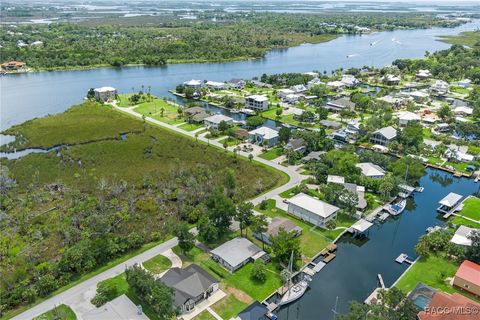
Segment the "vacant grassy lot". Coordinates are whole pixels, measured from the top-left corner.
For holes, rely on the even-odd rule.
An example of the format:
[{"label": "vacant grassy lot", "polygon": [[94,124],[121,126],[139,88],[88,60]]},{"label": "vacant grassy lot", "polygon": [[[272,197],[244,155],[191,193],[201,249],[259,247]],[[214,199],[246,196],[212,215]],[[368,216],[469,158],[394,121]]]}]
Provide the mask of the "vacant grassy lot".
[{"label": "vacant grassy lot", "polygon": [[197,320],[216,320],[216,318],[207,311],[205,310],[199,314],[193,319]]},{"label": "vacant grassy lot", "polygon": [[232,294],[228,294],[227,296],[213,305],[212,309],[224,319],[230,319],[236,316],[240,312],[249,305],[239,300]]},{"label": "vacant grassy lot", "polygon": [[149,271],[154,273],[159,274],[168,269],[171,267],[171,262],[169,259],[162,255],[158,255],[146,261],[142,264],[145,269]]},{"label": "vacant grassy lot", "polygon": [[62,304],[53,309],[34,318],[33,320],[76,320],[77,318],[75,314],[69,306]]},{"label": "vacant grassy lot", "polygon": [[470,197],[464,201],[464,206],[462,210],[455,216],[451,220],[451,222],[457,225],[463,225],[475,228],[480,228],[480,223],[476,223],[460,216],[468,217],[477,221],[480,221],[480,198],[474,197]]},{"label": "vacant grassy lot", "polygon": [[179,107],[172,105],[161,99],[154,99],[153,101],[140,104],[134,110],[139,113],[144,115],[169,124],[178,124],[186,121],[179,112]]},{"label": "vacant grassy lot", "polygon": [[202,127],[204,127],[200,124],[189,123],[185,123],[179,126],[179,128],[180,128],[187,131],[193,131],[198,129]]},{"label": "vacant grassy lot", "polygon": [[259,155],[259,157],[264,159],[267,160],[272,160],[277,158],[281,156],[283,152],[283,148],[279,147],[275,147]]}]

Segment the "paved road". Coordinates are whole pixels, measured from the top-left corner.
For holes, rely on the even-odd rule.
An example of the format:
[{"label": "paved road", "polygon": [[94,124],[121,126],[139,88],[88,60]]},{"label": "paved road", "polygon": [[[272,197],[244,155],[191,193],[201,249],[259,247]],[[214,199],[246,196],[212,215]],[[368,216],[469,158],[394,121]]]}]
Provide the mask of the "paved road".
[{"label": "paved road", "polygon": [[[66,304],[70,306],[76,314],[78,319],[82,320],[82,315],[96,307],[90,303],[90,299],[95,295],[97,283],[115,276],[124,272],[125,268],[141,263],[176,246],[178,242],[175,237],[126,261],[74,286],[71,288],[33,307],[11,319],[30,319],[50,310],[61,304]],[[292,168],[285,167],[277,163],[254,156],[255,160],[284,172],[290,177],[289,182],[250,201],[255,205],[266,199],[277,197],[279,193],[289,189],[299,184],[305,177],[301,175]],[[146,121],[195,138],[195,133],[186,131],[175,126],[167,124],[152,118],[146,116]],[[219,148],[224,149],[222,144],[217,141],[208,139],[200,136],[197,139]],[[121,108],[113,106],[118,110],[142,119],[142,115],[132,110],[132,108]],[[241,151],[237,155],[248,157],[249,153]],[[229,151],[233,151],[233,147],[228,147]]]}]

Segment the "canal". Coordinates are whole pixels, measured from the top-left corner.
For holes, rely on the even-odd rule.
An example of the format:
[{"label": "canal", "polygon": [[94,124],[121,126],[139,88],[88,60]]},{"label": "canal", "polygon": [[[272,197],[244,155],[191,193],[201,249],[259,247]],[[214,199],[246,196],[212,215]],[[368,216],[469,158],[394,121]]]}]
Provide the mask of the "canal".
[{"label": "canal", "polygon": [[301,299],[278,311],[279,319],[326,320],[334,318],[334,308],[338,297],[337,313],[346,313],[348,309],[348,301],[355,300],[362,302],[377,286],[377,274],[381,274],[387,287],[391,286],[406,269],[408,265],[401,265],[395,262],[395,258],[402,253],[408,254],[412,259],[416,258],[414,248],[420,236],[426,233],[426,228],[430,226],[442,225],[446,222],[437,214],[436,209],[439,201],[451,191],[466,196],[478,192],[480,185],[471,179],[455,178],[450,174],[433,169],[427,169],[425,176],[421,179],[420,183],[425,189],[423,193],[414,193],[413,198],[409,198],[405,211],[398,218],[390,218],[384,223],[377,223],[370,229],[367,239],[358,240],[346,235],[339,239],[336,258],[315,275],[309,289]]},{"label": "canal", "polygon": [[81,102],[89,88],[103,86],[114,86],[122,93],[136,91],[150,87],[152,93],[158,96],[173,96],[167,91],[172,89],[178,84],[191,79],[225,81],[235,77],[248,79],[265,73],[302,72],[316,70],[328,72],[337,68],[362,67],[366,65],[381,66],[387,65],[400,58],[418,58],[423,56],[426,50],[430,52],[447,48],[447,44],[437,41],[437,35],[453,35],[466,30],[473,30],[480,25],[479,20],[454,28],[439,28],[382,32],[359,36],[349,35],[343,36],[329,42],[317,44],[304,44],[293,48],[270,51],[264,59],[223,63],[185,64],[176,64],[163,67],[149,67],[107,68],[91,70],[77,71],[45,72],[0,76],[0,126],[2,130],[30,119],[64,111],[72,105]]}]

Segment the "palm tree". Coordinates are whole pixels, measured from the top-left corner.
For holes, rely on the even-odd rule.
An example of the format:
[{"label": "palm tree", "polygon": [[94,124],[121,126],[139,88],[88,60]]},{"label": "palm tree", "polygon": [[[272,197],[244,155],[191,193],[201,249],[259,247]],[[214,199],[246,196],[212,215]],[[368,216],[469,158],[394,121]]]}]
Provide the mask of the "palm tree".
[{"label": "palm tree", "polygon": [[[268,223],[265,216],[263,215],[254,215],[251,220],[250,226],[253,232],[259,235],[261,235],[267,231],[268,229]],[[264,241],[262,241],[262,246],[264,250]],[[263,235],[262,238],[263,240]]]},{"label": "palm tree", "polygon": [[196,142],[198,142],[198,138],[199,134],[197,131],[195,134]]},{"label": "palm tree", "polygon": [[254,157],[253,154],[250,153],[248,156],[248,157],[250,161],[251,163]]},{"label": "palm tree", "polygon": [[161,117],[164,117],[164,112],[165,110],[163,106],[160,111]]}]

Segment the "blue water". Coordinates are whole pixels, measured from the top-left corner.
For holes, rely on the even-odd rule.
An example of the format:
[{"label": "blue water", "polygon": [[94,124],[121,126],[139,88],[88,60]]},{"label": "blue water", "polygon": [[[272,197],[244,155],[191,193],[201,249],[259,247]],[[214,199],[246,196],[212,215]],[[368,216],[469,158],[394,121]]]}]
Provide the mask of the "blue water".
[{"label": "blue water", "polygon": [[233,78],[251,78],[266,73],[320,71],[340,68],[359,67],[366,65],[383,66],[391,63],[396,59],[422,57],[426,51],[434,51],[447,48],[447,44],[437,41],[435,36],[454,34],[467,30],[474,30],[480,23],[476,21],[456,28],[438,28],[415,30],[401,30],[358,36],[343,36],[327,43],[302,45],[288,49],[271,51],[264,59],[223,63],[189,64],[179,64],[162,67],[151,67],[109,68],[81,71],[46,72],[4,76],[0,78],[1,105],[0,112],[0,127],[4,129],[30,119],[64,111],[70,106],[81,102],[89,88],[108,85],[116,87],[121,92],[129,92],[140,89],[143,84],[145,91],[150,85],[152,93],[158,96],[171,96],[167,91],[187,80],[193,79],[224,81]]},{"label": "blue water", "polygon": [[381,274],[387,287],[391,286],[408,266],[399,264],[394,261],[401,253],[406,253],[412,260],[416,258],[414,249],[419,237],[425,233],[428,226],[442,225],[446,222],[437,214],[436,209],[440,200],[451,191],[466,196],[480,191],[480,184],[475,184],[473,179],[455,178],[450,174],[432,169],[427,169],[427,173],[421,180],[421,184],[425,189],[423,193],[415,193],[412,199],[408,198],[406,210],[396,218],[390,218],[383,224],[375,224],[369,231],[368,238],[363,240],[354,239],[350,236],[343,236],[338,243],[337,257],[314,276],[310,289],[299,301],[279,311],[279,319],[296,319],[309,320],[320,319],[324,320],[333,319],[333,310],[338,296],[338,312],[343,313],[348,312],[348,301],[355,300],[363,302],[377,286],[377,274]]}]

